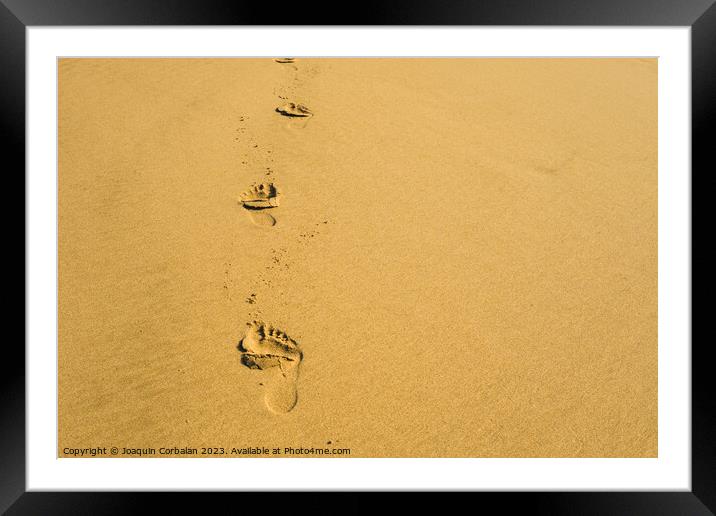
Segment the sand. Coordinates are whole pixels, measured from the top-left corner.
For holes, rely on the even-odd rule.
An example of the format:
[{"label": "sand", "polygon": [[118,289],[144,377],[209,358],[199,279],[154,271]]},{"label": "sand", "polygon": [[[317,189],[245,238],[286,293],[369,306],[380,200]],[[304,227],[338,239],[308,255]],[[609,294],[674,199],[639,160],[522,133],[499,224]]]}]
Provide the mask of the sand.
[{"label": "sand", "polygon": [[118,447],[119,456],[132,456],[132,449],[170,449],[175,457],[212,446],[233,457],[246,448],[346,449],[342,457],[653,457],[657,455],[657,61],[653,59],[302,59],[286,62],[264,59],[62,59],[59,63],[59,230],[58,455],[88,447]]}]

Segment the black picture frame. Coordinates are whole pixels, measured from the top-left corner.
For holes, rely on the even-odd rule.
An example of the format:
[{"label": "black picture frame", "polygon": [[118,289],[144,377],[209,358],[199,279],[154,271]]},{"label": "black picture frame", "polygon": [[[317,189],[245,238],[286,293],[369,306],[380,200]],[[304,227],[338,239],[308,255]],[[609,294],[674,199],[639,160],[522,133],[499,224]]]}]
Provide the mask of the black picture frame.
[{"label": "black picture frame", "polygon": [[[220,0],[0,0],[0,91],[3,157],[13,165],[4,174],[25,177],[25,29],[30,26],[144,25],[280,25],[291,22],[308,25],[466,25],[691,26],[692,118],[692,234],[711,219],[705,207],[714,192],[713,174],[716,168],[711,137],[716,121],[716,7],[713,0],[521,0],[458,1],[422,0],[364,1],[340,10],[328,8],[325,3],[308,4],[268,3]],[[711,339],[692,338],[692,486],[691,492],[475,493],[481,504],[499,504],[503,510],[517,509],[535,514],[564,514],[695,515],[716,513],[716,404],[713,397],[715,381],[708,358]],[[25,352],[19,341],[8,340],[4,343],[0,429],[0,510],[12,514],[130,514],[158,500],[167,514],[174,508],[186,508],[191,493],[93,493],[25,492]],[[708,244],[692,245],[700,278],[692,294],[712,290],[714,253]],[[205,493],[192,495],[212,499],[216,513],[235,513],[238,509],[234,493]],[[341,504],[343,513],[373,506],[352,493],[349,502]],[[692,300],[692,330],[700,327],[693,324],[693,314],[706,311],[706,305],[695,306]],[[312,498],[312,493],[291,493],[292,497]],[[13,220],[6,208],[6,220]],[[23,265],[28,258],[23,251]],[[313,501],[307,507],[317,507]]]}]

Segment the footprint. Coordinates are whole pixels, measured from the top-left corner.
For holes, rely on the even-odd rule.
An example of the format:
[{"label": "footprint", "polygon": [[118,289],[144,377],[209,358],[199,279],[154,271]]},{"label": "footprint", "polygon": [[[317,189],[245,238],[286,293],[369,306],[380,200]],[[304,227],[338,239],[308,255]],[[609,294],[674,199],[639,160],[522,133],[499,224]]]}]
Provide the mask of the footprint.
[{"label": "footprint", "polygon": [[281,194],[277,187],[274,183],[269,183],[265,182],[253,185],[246,191],[241,193],[239,202],[244,209],[248,212],[251,219],[256,225],[273,226],[276,224],[276,219],[268,212],[279,205]]},{"label": "footprint", "polygon": [[276,112],[277,112],[284,116],[291,117],[309,117],[314,115],[305,105],[299,104],[292,102],[288,102],[276,108]]},{"label": "footprint", "polygon": [[268,409],[275,413],[286,413],[293,409],[297,402],[297,386],[299,367],[303,357],[297,343],[282,331],[258,321],[247,324],[246,334],[238,344],[238,350],[242,353],[241,363],[248,368],[271,372],[273,376],[267,383],[264,400]]},{"label": "footprint", "polygon": [[283,64],[294,63],[295,59],[294,58],[284,57],[282,58],[278,58],[274,59],[275,62]]}]

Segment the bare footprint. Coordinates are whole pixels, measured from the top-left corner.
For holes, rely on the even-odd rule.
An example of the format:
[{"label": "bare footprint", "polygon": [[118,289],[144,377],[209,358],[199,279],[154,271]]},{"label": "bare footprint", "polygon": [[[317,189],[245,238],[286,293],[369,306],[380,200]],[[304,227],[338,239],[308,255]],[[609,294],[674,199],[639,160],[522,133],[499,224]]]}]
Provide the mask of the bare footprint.
[{"label": "bare footprint", "polygon": [[279,206],[281,194],[277,187],[274,183],[265,183],[253,184],[247,191],[241,193],[239,202],[244,209],[248,212],[251,219],[255,224],[265,226],[274,226],[277,220],[268,212]]},{"label": "bare footprint", "polygon": [[299,367],[303,357],[297,343],[282,331],[258,321],[254,321],[247,324],[246,334],[238,345],[238,349],[242,354],[241,361],[243,365],[251,369],[256,369],[272,372],[272,378],[267,382],[264,400],[268,409],[275,413],[286,413],[293,409],[297,402],[297,386]]},{"label": "bare footprint", "polygon": [[284,116],[291,117],[309,117],[314,116],[310,109],[305,106],[305,105],[292,102],[288,102],[276,108],[276,112],[277,112]]}]

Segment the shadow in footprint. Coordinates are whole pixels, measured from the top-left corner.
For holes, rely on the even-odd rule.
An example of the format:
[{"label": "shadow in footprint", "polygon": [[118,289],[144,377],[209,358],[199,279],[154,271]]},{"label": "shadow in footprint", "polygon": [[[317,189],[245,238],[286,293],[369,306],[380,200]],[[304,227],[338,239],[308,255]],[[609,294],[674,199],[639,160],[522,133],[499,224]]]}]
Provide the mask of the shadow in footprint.
[{"label": "shadow in footprint", "polygon": [[277,222],[274,216],[268,212],[279,206],[281,194],[277,187],[274,183],[260,183],[252,185],[247,191],[241,193],[239,202],[246,211],[254,224],[262,226],[274,226]]},{"label": "shadow in footprint", "polygon": [[257,320],[247,324],[246,333],[237,346],[238,350],[242,353],[241,363],[246,367],[272,373],[265,387],[264,402],[270,411],[280,414],[289,412],[294,408],[297,402],[297,386],[299,369],[303,356],[296,342],[282,331]]},{"label": "shadow in footprint", "polygon": [[283,117],[287,118],[286,128],[292,130],[305,128],[313,117],[314,113],[309,108],[304,105],[293,102],[287,102],[276,108],[275,111]]},{"label": "shadow in footprint", "polygon": [[307,107],[305,105],[292,102],[288,102],[276,108],[276,112],[277,112],[283,116],[289,117],[300,118],[304,118],[313,116],[312,111]]}]

